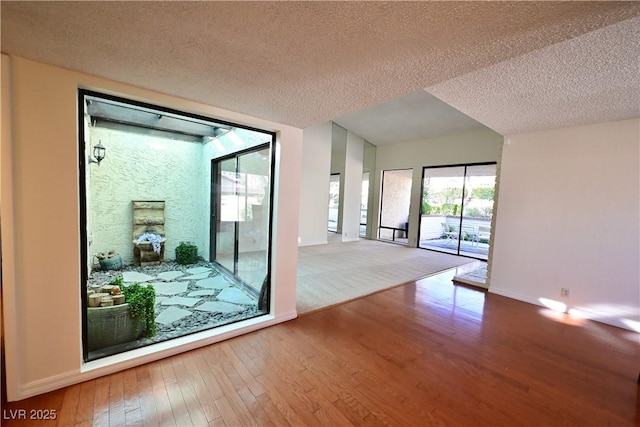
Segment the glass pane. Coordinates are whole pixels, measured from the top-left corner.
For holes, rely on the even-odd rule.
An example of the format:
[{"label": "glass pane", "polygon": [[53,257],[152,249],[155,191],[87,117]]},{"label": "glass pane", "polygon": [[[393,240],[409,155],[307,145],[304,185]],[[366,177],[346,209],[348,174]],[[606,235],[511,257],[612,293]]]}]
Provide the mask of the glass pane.
[{"label": "glass pane", "polygon": [[403,170],[393,170],[383,171],[381,207],[379,233],[379,239],[392,241],[407,244],[409,239],[407,238],[408,230],[413,169],[405,169]]},{"label": "glass pane", "polygon": [[369,193],[369,172],[363,172],[362,184],[361,195],[361,208],[360,227],[359,234],[362,238],[366,236],[367,216]]},{"label": "glass pane", "polygon": [[426,168],[423,171],[423,185],[421,209],[420,235],[419,247],[457,254],[460,234],[460,216],[462,212],[462,198],[465,167]]},{"label": "glass pane", "polygon": [[257,291],[259,291],[267,274],[269,230],[270,195],[270,148],[248,153],[238,157],[238,175],[241,183],[238,187],[238,256],[237,275]]},{"label": "glass pane", "polygon": [[464,207],[462,218],[462,236],[459,254],[484,259],[488,258],[491,233],[491,224],[494,202],[494,192],[496,176],[496,165],[480,165],[476,166],[468,166],[466,172]]},{"label": "glass pane", "polygon": [[219,161],[220,197],[220,204],[215,237],[216,239],[216,247],[215,260],[233,273],[234,269],[235,230],[236,222],[239,219],[240,209],[238,190],[242,184],[240,175],[236,173],[236,158]]},{"label": "glass pane", "polygon": [[[80,93],[78,107],[83,110],[79,125],[79,148],[87,160],[94,145],[102,141],[109,152],[123,154],[106,158],[99,168],[87,164],[79,169],[87,191],[79,197],[87,209],[81,217],[82,252],[83,328],[83,355],[85,360],[93,360],[266,314],[269,310],[270,290],[268,286],[271,201],[271,149],[274,136],[268,132],[245,129],[146,105],[132,105],[125,100],[107,99]],[[138,297],[145,301],[144,314],[133,320],[128,303]],[[140,272],[147,276],[139,288]],[[166,179],[157,179],[159,172]]]},{"label": "glass pane", "polygon": [[338,228],[339,205],[340,185],[340,174],[333,174],[330,176],[329,199],[328,231],[337,232]]}]

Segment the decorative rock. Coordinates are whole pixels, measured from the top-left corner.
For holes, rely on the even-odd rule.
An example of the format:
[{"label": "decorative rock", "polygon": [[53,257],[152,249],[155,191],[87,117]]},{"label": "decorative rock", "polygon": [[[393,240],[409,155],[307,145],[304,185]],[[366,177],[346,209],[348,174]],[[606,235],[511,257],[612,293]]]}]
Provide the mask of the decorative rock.
[{"label": "decorative rock", "polygon": [[112,297],[114,306],[115,305],[119,305],[124,303],[125,301],[125,296],[121,294],[117,294],[119,295],[113,295]]},{"label": "decorative rock", "polygon": [[190,268],[185,270],[186,272],[190,274],[195,275],[207,272],[210,272],[211,270],[210,268],[202,267],[193,267],[195,268]]},{"label": "decorative rock", "polygon": [[[122,276],[125,284],[137,282],[143,285],[150,283],[156,290],[156,302],[155,306],[157,333],[154,337],[139,339],[140,345],[146,345],[181,337],[187,334],[198,332],[222,325],[259,315],[255,301],[248,306],[247,296],[244,289],[240,288],[240,292],[221,294],[222,289],[238,287],[234,280],[220,273],[213,264],[201,261],[192,268],[202,267],[202,270],[196,270],[189,275],[187,267],[179,265],[173,261],[168,261],[158,266],[141,267],[127,266],[126,270],[117,273],[101,270],[92,270],[88,282],[88,289],[101,294],[102,285],[110,283],[114,278]],[[163,305],[163,301],[176,302],[173,297],[191,297],[199,302],[191,306]],[[158,291],[162,286],[156,289],[157,284],[167,285],[162,294]],[[226,303],[218,300],[221,295],[226,299]],[[232,300],[235,296],[240,300]]]},{"label": "decorative rock", "polygon": [[192,307],[202,300],[198,298],[176,297],[172,297],[166,299],[162,301],[161,305],[180,305],[188,307]]},{"label": "decorative rock", "polygon": [[222,289],[227,288],[232,285],[222,276],[220,275],[211,278],[200,280],[195,285],[202,288],[213,289]]},{"label": "decorative rock", "polygon": [[111,291],[111,295],[119,295],[121,294],[121,290],[119,286],[116,285],[115,287],[114,285]]}]

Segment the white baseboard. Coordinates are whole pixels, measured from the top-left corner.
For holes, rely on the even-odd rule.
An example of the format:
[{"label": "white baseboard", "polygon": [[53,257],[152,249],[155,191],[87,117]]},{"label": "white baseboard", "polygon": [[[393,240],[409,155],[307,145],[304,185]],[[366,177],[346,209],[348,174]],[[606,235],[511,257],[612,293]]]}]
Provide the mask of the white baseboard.
[{"label": "white baseboard", "polygon": [[17,401],[117,372],[198,348],[209,345],[297,318],[297,312],[293,311],[278,316],[268,315],[228,325],[144,347],[85,363],[81,363],[80,369],[29,382],[20,387],[17,396],[8,396],[10,401]]},{"label": "white baseboard", "polygon": [[496,288],[493,285],[488,288],[489,293],[494,293],[506,297],[529,303],[534,305],[543,306],[543,305],[537,298],[521,294],[516,293],[509,290],[502,289]]},{"label": "white baseboard", "polygon": [[[635,329],[628,324],[622,321],[621,319],[604,314],[587,312],[588,311],[579,311],[579,317],[589,320],[594,321],[627,330],[638,333],[639,331]],[[492,293],[542,307],[549,308],[536,297],[520,294],[507,290],[497,288],[490,286],[488,292]]]}]

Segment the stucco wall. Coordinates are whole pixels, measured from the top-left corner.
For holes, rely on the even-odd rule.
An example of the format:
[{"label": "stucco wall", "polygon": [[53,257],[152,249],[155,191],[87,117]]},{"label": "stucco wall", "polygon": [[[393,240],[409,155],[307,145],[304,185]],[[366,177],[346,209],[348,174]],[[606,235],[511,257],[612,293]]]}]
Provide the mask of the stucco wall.
[{"label": "stucco wall", "polygon": [[95,127],[90,129],[91,147],[99,141],[106,147],[106,157],[100,165],[94,164],[89,165],[90,184],[89,191],[90,196],[89,213],[91,217],[89,232],[90,245],[89,252],[90,256],[113,249],[119,252],[125,263],[133,263],[132,201],[156,200],[165,202],[165,259],[175,259],[175,247],[182,241],[194,242],[201,255],[209,237],[205,223],[209,217],[210,207],[208,203],[210,190],[203,179],[202,144],[175,139],[169,139],[103,128]]},{"label": "stucco wall", "polygon": [[[383,175],[381,213],[380,217],[381,221],[380,225],[385,227],[404,228],[404,224],[409,220],[409,216],[413,170],[411,169],[385,170]],[[386,229],[380,232],[381,238],[390,239],[394,231]],[[406,237],[403,232],[396,236]]]}]

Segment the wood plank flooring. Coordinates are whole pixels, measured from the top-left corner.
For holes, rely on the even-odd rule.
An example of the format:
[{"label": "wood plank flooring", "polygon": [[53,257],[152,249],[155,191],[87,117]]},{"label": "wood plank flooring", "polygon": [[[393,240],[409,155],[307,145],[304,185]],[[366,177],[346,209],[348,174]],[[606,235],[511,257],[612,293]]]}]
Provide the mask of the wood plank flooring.
[{"label": "wood plank flooring", "polygon": [[[495,426],[629,426],[640,425],[638,374],[640,367],[639,334],[593,322],[575,320],[529,304],[451,284],[451,274],[443,274],[382,292],[250,334],[26,400],[3,404],[3,426],[123,426],[127,425],[176,426],[365,426]],[[52,421],[6,420],[17,409],[55,410],[57,417]]]}]

